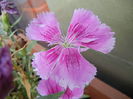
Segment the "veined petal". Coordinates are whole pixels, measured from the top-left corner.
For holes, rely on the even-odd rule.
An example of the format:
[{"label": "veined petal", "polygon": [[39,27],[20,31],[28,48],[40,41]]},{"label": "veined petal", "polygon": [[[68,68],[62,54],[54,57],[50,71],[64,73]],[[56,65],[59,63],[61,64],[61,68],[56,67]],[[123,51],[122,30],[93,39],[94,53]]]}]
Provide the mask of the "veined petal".
[{"label": "veined petal", "polygon": [[93,14],[93,12],[86,10],[82,8],[80,9],[78,9],[74,10],[74,13],[70,23],[70,25],[68,29],[68,33],[67,37],[70,41],[71,39],[74,40],[84,39],[84,37],[88,35],[88,32],[92,32],[93,31],[99,26],[101,22],[99,21],[98,17]]},{"label": "veined petal", "polygon": [[61,53],[60,58],[56,66],[53,71],[53,73],[51,77],[57,81],[58,81],[61,86],[65,88],[69,87],[71,90],[75,88],[84,88],[85,84],[87,84],[93,79],[96,74],[96,68],[81,56],[81,55],[76,48],[64,48]]},{"label": "veined petal", "polygon": [[61,32],[59,26],[59,24],[54,14],[55,13],[49,12],[45,12],[47,13],[42,13],[37,16],[37,18],[34,18],[31,22],[26,29],[26,33],[27,31],[26,35],[32,40],[47,41],[45,42],[52,43],[56,43],[60,41],[61,39]]},{"label": "veined petal", "polygon": [[115,32],[111,32],[111,30],[107,25],[103,24],[101,25],[97,28],[98,29],[93,32],[89,34],[91,35],[85,36],[88,38],[93,38],[91,39],[96,38],[98,38],[96,40],[88,42],[80,42],[76,45],[85,46],[83,47],[88,47],[97,51],[99,51],[105,53],[105,54],[110,52],[114,47],[115,43],[115,38],[113,37],[114,33]]},{"label": "veined petal", "polygon": [[76,88],[72,90],[71,91],[68,87],[65,92],[59,99],[79,99],[83,94],[83,89],[81,88]]},{"label": "veined petal", "polygon": [[62,47],[60,46],[55,46],[55,47],[49,50],[48,51],[35,53],[34,56],[33,63],[32,64],[35,69],[35,70],[40,77],[44,79],[48,79],[49,76],[56,65],[57,63],[58,58],[62,49]]},{"label": "veined petal", "polygon": [[[93,12],[83,9],[76,9],[74,12],[72,19],[70,23],[70,25],[68,29],[68,33],[66,38],[69,43],[71,43],[76,46],[82,46],[94,49],[95,50],[105,53],[107,53],[111,51],[112,50],[115,43],[115,40],[113,38],[114,32],[111,32],[111,31],[110,27],[104,24],[101,24],[101,23],[97,16],[93,14]],[[109,42],[111,43],[108,43]]]},{"label": "veined petal", "polygon": [[81,88],[76,88],[72,90],[71,90],[68,88],[65,89],[62,87],[55,81],[51,79],[46,79],[48,80],[41,80],[38,85],[37,90],[40,95],[44,96],[53,94],[61,92],[65,91],[64,92],[63,96],[62,94],[61,97],[58,99],[79,99],[83,94],[83,89]]},{"label": "veined petal", "polygon": [[57,93],[65,90],[54,81],[54,80],[49,79],[47,80],[41,80],[38,85],[37,90],[40,95],[44,96]]}]

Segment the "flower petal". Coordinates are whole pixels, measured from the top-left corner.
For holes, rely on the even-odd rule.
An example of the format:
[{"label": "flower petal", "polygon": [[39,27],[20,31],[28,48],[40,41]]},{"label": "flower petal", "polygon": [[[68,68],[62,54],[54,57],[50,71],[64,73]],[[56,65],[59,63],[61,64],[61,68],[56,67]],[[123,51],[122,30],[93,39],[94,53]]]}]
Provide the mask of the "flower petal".
[{"label": "flower petal", "polygon": [[76,48],[64,48],[61,53],[60,58],[56,66],[53,71],[52,78],[53,79],[54,79],[59,82],[59,84],[65,88],[69,87],[70,89],[79,88],[84,88],[85,84],[87,84],[93,79],[96,74],[96,68],[81,56],[81,55]]},{"label": "flower petal", "polygon": [[[107,53],[111,51],[113,47],[115,42],[113,38],[112,40],[114,34],[108,26],[104,24],[101,24],[101,23],[97,16],[93,14],[93,12],[83,9],[76,9],[74,12],[72,19],[70,23],[70,25],[68,29],[68,31],[67,38],[66,38],[69,43],[71,43],[76,46],[82,46],[94,49],[95,50],[105,53]],[[109,42],[111,43],[108,43]]]},{"label": "flower petal", "polygon": [[80,42],[76,45],[78,45],[91,48],[92,49],[105,53],[105,54],[110,52],[114,47],[115,43],[115,38],[113,37],[114,33],[112,32],[111,31],[111,30],[107,25],[103,24],[99,26],[96,31],[93,32],[89,34],[91,35],[85,36],[88,38],[93,38],[91,39],[96,38],[98,38],[96,40],[89,42]]},{"label": "flower petal", "polygon": [[37,90],[40,95],[44,96],[53,94],[58,93],[64,91],[65,91],[64,94],[58,99],[79,99],[83,94],[83,89],[81,88],[76,88],[72,90],[71,91],[68,87],[65,89],[62,87],[56,82],[53,80],[50,79],[46,80],[41,80],[38,85]]},{"label": "flower petal", "polygon": [[45,42],[52,43],[56,43],[60,41],[61,39],[61,33],[59,28],[59,24],[54,14],[55,13],[49,12],[45,13],[42,13],[37,16],[37,18],[33,19],[26,29],[26,33],[27,31],[26,35],[32,40],[47,41]]},{"label": "flower petal", "polygon": [[76,88],[72,90],[71,91],[68,87],[65,92],[59,99],[79,99],[83,94],[83,89],[81,88]]},{"label": "flower petal", "polygon": [[41,80],[38,85],[37,90],[40,95],[44,96],[57,93],[65,90],[54,81],[54,80],[49,79],[47,80]]},{"label": "flower petal", "polygon": [[62,49],[62,47],[60,46],[55,46],[55,47],[49,50],[48,51],[35,53],[34,56],[33,63],[32,64],[35,69],[35,70],[40,77],[44,79],[48,79],[48,78],[56,64],[59,56]]}]

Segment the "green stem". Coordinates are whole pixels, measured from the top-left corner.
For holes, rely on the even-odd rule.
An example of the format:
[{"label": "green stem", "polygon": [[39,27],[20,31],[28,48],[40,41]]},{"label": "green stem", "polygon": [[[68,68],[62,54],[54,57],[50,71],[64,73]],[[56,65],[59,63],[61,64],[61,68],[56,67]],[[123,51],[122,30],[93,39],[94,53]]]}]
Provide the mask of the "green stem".
[{"label": "green stem", "polygon": [[4,31],[5,31],[9,34],[8,35],[10,35],[9,32],[10,34],[11,28],[10,29],[11,26],[9,22],[9,17],[7,13],[6,12],[2,12],[1,19],[3,25]]}]

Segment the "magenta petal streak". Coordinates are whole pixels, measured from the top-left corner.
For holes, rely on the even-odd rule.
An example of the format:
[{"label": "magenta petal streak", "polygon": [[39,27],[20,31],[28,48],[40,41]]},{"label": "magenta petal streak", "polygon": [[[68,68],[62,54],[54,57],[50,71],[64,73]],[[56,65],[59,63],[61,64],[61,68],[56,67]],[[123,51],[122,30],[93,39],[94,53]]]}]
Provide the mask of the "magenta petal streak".
[{"label": "magenta petal streak", "polygon": [[37,89],[39,93],[43,96],[57,93],[65,90],[54,81],[54,80],[49,79],[47,80],[41,80],[38,85]]}]

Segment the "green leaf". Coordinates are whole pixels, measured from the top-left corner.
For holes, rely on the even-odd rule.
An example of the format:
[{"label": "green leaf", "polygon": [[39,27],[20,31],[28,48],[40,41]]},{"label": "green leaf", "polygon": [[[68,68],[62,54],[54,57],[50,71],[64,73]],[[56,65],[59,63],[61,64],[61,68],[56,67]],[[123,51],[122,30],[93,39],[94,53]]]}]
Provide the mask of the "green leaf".
[{"label": "green leaf", "polygon": [[90,96],[85,94],[80,98],[83,99],[90,99]]},{"label": "green leaf", "polygon": [[11,32],[9,36],[10,39],[18,30],[14,30],[16,31]]},{"label": "green leaf", "polygon": [[22,18],[23,15],[22,15],[11,25],[11,29],[12,28],[19,23]]},{"label": "green leaf", "polygon": [[9,17],[7,13],[3,12],[2,11],[1,19],[3,26],[4,31],[9,32],[10,28]]},{"label": "green leaf", "polygon": [[31,91],[30,93],[31,86],[29,82],[29,80],[24,70],[19,66],[14,66],[14,69],[19,72],[19,74],[21,78],[21,80],[20,80],[25,89],[26,89],[26,94],[27,92],[28,99],[31,99]]},{"label": "green leaf", "polygon": [[46,96],[42,96],[36,99],[59,99],[59,98],[63,93],[64,92],[59,92],[61,93],[58,93]]},{"label": "green leaf", "polygon": [[6,30],[5,32],[4,29],[2,22],[0,20],[0,35],[5,35],[6,34]]}]

